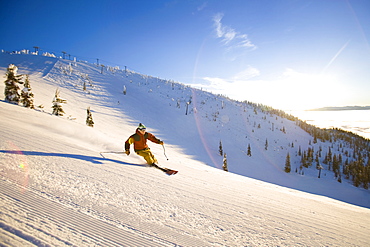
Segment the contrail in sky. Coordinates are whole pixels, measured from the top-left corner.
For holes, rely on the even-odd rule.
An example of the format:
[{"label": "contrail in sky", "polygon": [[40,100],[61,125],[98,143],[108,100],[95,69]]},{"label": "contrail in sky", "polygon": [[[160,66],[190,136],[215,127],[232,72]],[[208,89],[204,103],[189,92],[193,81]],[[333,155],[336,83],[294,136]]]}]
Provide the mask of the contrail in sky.
[{"label": "contrail in sky", "polygon": [[341,48],[334,56],[330,61],[324,68],[322,71],[322,73],[326,73],[325,72],[336,59],[347,46],[350,42],[350,40],[348,40]]}]

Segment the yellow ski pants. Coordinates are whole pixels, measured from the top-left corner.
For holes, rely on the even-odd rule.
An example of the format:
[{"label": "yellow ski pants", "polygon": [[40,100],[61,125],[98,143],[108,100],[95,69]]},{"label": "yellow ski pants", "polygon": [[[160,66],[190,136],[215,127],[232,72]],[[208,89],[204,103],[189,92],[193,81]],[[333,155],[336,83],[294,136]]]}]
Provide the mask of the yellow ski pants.
[{"label": "yellow ski pants", "polygon": [[157,161],[153,154],[152,153],[148,147],[147,149],[134,151],[139,155],[142,156],[146,161],[148,165],[152,165],[153,163],[157,163]]}]

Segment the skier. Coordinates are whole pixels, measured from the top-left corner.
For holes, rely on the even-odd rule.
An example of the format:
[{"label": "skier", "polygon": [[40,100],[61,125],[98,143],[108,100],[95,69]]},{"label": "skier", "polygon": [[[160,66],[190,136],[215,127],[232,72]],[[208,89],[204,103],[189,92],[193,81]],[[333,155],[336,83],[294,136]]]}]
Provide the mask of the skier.
[{"label": "skier", "polygon": [[146,127],[141,122],[136,130],[136,133],[132,135],[126,140],[125,145],[125,152],[128,156],[130,153],[130,145],[134,143],[134,151],[145,159],[148,165],[156,168],[161,170],[167,174],[170,175],[176,174],[178,172],[171,169],[165,168],[163,168],[157,165],[157,160],[152,153],[146,142],[147,142],[147,139],[155,143],[162,145],[165,143],[154,136],[154,135],[148,132],[146,132]]},{"label": "skier", "polygon": [[134,143],[134,151],[139,155],[143,157],[150,166],[156,163],[157,163],[157,161],[153,154],[151,153],[150,149],[147,144],[147,139],[155,143],[163,145],[163,141],[162,141],[158,139],[152,134],[148,132],[146,132],[146,127],[141,122],[136,130],[136,133],[130,136],[125,143],[125,152],[128,156],[130,153],[130,145]]}]

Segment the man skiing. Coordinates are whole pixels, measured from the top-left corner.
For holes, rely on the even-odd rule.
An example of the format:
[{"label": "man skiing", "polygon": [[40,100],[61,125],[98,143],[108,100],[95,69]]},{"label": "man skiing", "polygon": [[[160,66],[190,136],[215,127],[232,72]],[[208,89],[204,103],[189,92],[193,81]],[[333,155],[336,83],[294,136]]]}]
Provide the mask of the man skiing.
[{"label": "man skiing", "polygon": [[148,132],[146,132],[146,127],[141,122],[136,130],[136,133],[132,135],[126,140],[125,145],[125,152],[128,156],[130,153],[130,145],[134,143],[134,151],[145,159],[148,165],[156,168],[161,170],[167,174],[170,175],[176,174],[178,172],[173,170],[165,168],[159,167],[157,164],[157,160],[152,153],[146,142],[147,142],[147,139],[155,143],[162,145],[165,144],[161,140],[157,138],[152,134]]}]

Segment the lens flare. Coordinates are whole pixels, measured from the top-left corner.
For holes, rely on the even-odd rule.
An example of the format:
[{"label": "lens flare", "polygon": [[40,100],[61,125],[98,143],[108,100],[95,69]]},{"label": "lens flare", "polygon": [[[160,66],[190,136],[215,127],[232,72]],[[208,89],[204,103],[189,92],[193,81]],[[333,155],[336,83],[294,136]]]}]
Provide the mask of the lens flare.
[{"label": "lens flare", "polygon": [[19,148],[12,142],[8,141],[8,144],[9,150],[12,150],[11,153],[17,154],[17,158],[16,163],[17,167],[20,169],[21,173],[23,176],[17,179],[18,182],[19,180],[22,186],[21,192],[24,193],[26,190],[28,186],[29,182],[29,166],[27,162],[27,158]]},{"label": "lens flare", "polygon": [[[198,132],[199,136],[206,151],[214,166],[215,167],[221,169],[222,165],[222,162],[217,162],[215,155],[213,155],[209,145],[206,138],[205,139],[203,127],[201,123],[198,115],[195,110],[194,114],[194,117]],[[192,93],[192,98],[194,106],[195,109],[199,106],[197,100],[197,94],[195,89],[191,89]]]}]

